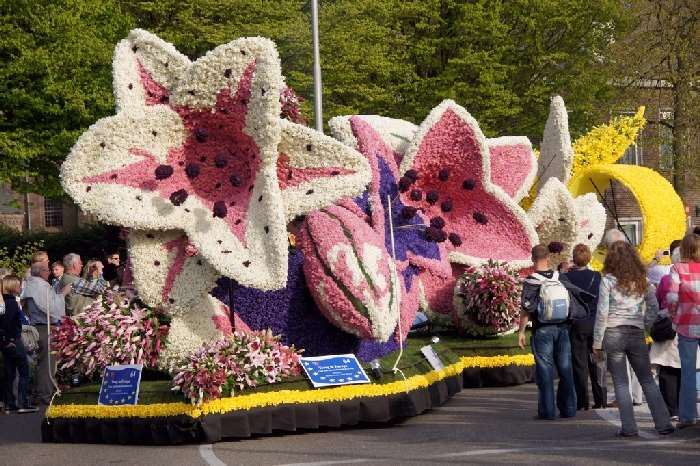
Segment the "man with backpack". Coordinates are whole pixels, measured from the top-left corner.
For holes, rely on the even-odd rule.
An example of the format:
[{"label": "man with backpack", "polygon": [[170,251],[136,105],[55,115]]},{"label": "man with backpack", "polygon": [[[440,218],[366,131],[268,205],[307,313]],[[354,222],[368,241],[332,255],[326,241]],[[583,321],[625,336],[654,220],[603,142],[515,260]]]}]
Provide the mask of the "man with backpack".
[{"label": "man with backpack", "polygon": [[538,419],[555,419],[556,415],[554,385],[555,369],[559,374],[559,384],[556,397],[556,405],[562,418],[575,417],[577,409],[576,395],[573,374],[569,331],[572,318],[585,318],[588,310],[581,300],[580,290],[550,268],[548,248],[542,244],[532,248],[532,259],[535,271],[524,281],[521,303],[521,317],[519,333],[519,346],[525,348],[525,329],[528,322],[532,320],[533,328],[531,344],[535,359],[536,381],[538,388]]}]

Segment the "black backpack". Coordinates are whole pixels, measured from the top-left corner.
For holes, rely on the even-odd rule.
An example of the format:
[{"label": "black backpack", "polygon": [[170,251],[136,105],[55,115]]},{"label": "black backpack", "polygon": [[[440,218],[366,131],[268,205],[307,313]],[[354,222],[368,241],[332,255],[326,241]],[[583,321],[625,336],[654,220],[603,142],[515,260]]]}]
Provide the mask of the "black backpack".
[{"label": "black backpack", "polygon": [[652,325],[650,331],[650,335],[653,341],[658,342],[663,342],[667,341],[672,340],[676,337],[676,333],[673,327],[670,317],[666,316],[659,316],[656,320]]}]

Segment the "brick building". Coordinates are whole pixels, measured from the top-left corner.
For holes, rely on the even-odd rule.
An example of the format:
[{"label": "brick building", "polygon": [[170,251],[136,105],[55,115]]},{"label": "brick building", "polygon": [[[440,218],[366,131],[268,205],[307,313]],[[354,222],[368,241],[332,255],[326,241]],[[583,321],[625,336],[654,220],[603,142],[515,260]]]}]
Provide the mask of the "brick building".
[{"label": "brick building", "polygon": [[[648,80],[633,88],[629,88],[625,93],[625,98],[610,116],[625,115],[634,115],[639,106],[645,106],[645,117],[648,123],[639,134],[636,145],[629,148],[619,163],[642,165],[656,170],[672,183],[673,153],[671,128],[662,124],[663,121],[673,122],[673,98],[672,89],[665,82],[657,80]],[[637,202],[630,192],[615,181],[605,194],[605,201],[609,207],[616,212],[621,226],[636,245],[641,241],[644,229],[642,218]],[[700,189],[693,174],[687,174],[686,195],[684,199],[689,225],[695,226],[700,225]],[[607,228],[616,228],[614,216],[608,211]]]},{"label": "brick building", "polygon": [[15,193],[7,186],[0,186],[0,224],[19,231],[36,230],[43,230],[51,232],[69,231],[85,224],[94,222],[93,218],[81,212],[77,206],[68,200],[59,200],[47,199],[40,195],[31,193],[25,195]]}]

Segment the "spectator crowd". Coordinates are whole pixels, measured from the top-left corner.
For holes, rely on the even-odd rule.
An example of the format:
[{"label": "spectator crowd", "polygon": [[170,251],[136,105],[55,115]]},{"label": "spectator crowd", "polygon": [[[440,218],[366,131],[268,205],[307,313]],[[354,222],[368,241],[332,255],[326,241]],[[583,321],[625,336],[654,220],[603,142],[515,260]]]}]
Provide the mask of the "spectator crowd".
[{"label": "spectator crowd", "polygon": [[93,258],[84,265],[79,254],[69,252],[59,261],[51,262],[46,251],[38,251],[33,254],[29,268],[24,276],[19,276],[8,270],[0,269],[0,289],[2,296],[0,303],[0,351],[2,355],[3,369],[0,380],[0,402],[5,413],[28,413],[37,411],[37,405],[49,405],[58,386],[56,379],[56,361],[51,353],[49,339],[51,328],[58,325],[64,317],[78,314],[108,289],[119,289],[128,284],[123,282],[125,269],[117,252],[108,254],[103,261]]},{"label": "spectator crowd", "polygon": [[[614,391],[614,404],[619,410],[621,426],[618,435],[622,437],[639,436],[633,406],[647,403],[658,434],[666,435],[695,424],[697,419],[697,376],[700,335],[700,231],[694,230],[680,240],[673,241],[667,251],[659,251],[651,264],[644,265],[636,250],[620,230],[607,231],[601,247],[606,250],[602,275],[588,268],[592,253],[583,243],[575,246],[571,260],[556,264],[550,264],[550,248],[539,244],[532,249],[533,273],[525,280],[522,292],[519,343],[524,349],[526,342],[525,328],[532,322],[531,345],[535,360],[535,374],[538,391],[538,419],[555,419],[558,411],[561,418],[575,417],[577,411],[590,409],[589,379],[594,409],[608,408],[606,372],[611,374]],[[669,256],[673,265],[661,265],[663,256]],[[554,383],[557,372],[560,379],[555,393]],[[651,335],[651,344],[647,341],[646,331]]]}]

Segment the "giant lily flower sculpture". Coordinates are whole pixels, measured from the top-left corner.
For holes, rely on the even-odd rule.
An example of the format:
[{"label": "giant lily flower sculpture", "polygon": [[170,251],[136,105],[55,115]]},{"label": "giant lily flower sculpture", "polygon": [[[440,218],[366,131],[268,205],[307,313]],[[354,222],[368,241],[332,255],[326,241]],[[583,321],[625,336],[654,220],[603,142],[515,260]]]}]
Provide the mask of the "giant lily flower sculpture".
[{"label": "giant lily flower sculpture", "polygon": [[114,59],[114,86],[118,111],[116,115],[100,120],[81,136],[62,167],[63,187],[81,207],[106,222],[147,230],[181,229],[214,268],[246,285],[267,289],[283,288],[287,279],[287,220],[329,204],[341,197],[360,193],[369,180],[369,168],[363,157],[352,149],[303,126],[280,119],[280,92],[283,82],[275,44],[264,38],[243,38],[218,47],[193,63],[166,43],[146,31],[135,30],[117,46]]},{"label": "giant lily flower sculpture", "polygon": [[[421,298],[424,304],[446,315],[451,310],[454,281],[449,261],[456,264],[479,264],[494,258],[518,267],[527,266],[532,245],[537,243],[537,235],[525,213],[515,201],[526,194],[534,178],[536,163],[529,141],[525,138],[515,137],[487,140],[481,132],[477,123],[462,107],[451,101],[445,101],[433,110],[419,128],[402,121],[373,116],[340,117],[330,121],[336,138],[356,148],[368,158],[375,174],[368,194],[358,202],[371,214],[373,224],[384,234],[389,248],[387,195],[393,199],[391,213],[394,226],[396,256],[410,294],[412,274],[420,277]],[[505,175],[509,167],[517,167],[511,178]],[[491,160],[497,169],[492,173]]]}]

